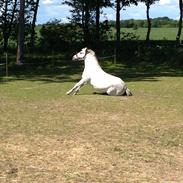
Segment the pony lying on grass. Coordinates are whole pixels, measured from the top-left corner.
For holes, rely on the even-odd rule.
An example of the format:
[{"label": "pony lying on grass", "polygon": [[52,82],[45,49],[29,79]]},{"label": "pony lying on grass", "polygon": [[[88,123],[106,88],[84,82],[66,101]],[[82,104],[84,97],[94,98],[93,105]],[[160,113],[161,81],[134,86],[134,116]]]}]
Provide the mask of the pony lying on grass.
[{"label": "pony lying on grass", "polygon": [[72,60],[77,61],[84,61],[85,66],[82,75],[82,79],[71,89],[66,93],[68,95],[73,94],[73,95],[77,94],[82,86],[88,83],[89,83],[97,90],[101,93],[105,93],[112,96],[124,96],[122,95],[132,96],[132,94],[130,90],[127,87],[123,80],[118,77],[111,75],[105,72],[100,66],[97,59],[94,51],[90,49],[84,48],[80,51],[80,52],[73,56]]}]

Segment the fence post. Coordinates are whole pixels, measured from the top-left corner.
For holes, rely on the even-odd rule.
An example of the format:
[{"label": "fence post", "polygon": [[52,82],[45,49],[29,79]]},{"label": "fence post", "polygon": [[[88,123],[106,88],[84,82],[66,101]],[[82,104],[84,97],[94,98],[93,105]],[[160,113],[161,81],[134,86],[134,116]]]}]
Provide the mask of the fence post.
[{"label": "fence post", "polygon": [[116,56],[117,52],[115,47],[114,49],[114,64],[118,63],[117,62],[117,54]]},{"label": "fence post", "polygon": [[7,78],[9,74],[8,71],[8,54],[9,53],[5,52],[5,59],[6,63],[5,61],[6,72],[6,76]]},{"label": "fence post", "polygon": [[137,55],[138,59],[139,58],[141,54],[141,50],[140,45],[138,42]]}]

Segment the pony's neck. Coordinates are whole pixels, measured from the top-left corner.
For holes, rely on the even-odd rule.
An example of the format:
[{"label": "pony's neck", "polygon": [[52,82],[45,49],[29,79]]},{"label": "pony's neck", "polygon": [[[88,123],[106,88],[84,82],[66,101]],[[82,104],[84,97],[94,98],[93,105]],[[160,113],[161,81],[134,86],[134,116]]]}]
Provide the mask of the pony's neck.
[{"label": "pony's neck", "polygon": [[89,54],[86,56],[84,63],[85,61],[85,68],[92,70],[95,69],[101,69],[101,68],[95,55]]}]

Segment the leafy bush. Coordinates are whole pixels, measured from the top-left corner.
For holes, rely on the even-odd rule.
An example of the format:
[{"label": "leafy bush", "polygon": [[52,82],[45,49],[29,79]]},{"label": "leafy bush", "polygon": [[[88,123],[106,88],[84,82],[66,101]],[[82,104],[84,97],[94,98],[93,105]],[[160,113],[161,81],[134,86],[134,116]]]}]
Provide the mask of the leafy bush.
[{"label": "leafy bush", "polygon": [[40,39],[40,45],[46,49],[57,51],[59,50],[63,50],[67,48],[67,44],[70,43],[78,41],[82,41],[82,36],[83,38],[82,32],[78,26],[70,24],[64,24],[59,21],[59,20],[55,20],[51,22],[49,22],[43,25],[40,31],[41,38]]},{"label": "leafy bush", "polygon": [[136,33],[130,32],[121,32],[121,40],[139,40],[140,36],[135,34]]}]

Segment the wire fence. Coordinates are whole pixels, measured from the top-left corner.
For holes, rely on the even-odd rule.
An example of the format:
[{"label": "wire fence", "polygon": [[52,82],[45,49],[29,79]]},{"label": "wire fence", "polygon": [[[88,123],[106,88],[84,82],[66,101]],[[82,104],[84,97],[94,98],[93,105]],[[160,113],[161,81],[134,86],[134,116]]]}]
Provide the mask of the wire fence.
[{"label": "wire fence", "polygon": [[5,56],[5,61],[1,63],[0,64],[0,69],[5,70],[5,74],[7,78],[9,76],[8,63],[8,54],[6,51]]}]

